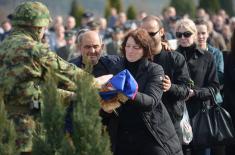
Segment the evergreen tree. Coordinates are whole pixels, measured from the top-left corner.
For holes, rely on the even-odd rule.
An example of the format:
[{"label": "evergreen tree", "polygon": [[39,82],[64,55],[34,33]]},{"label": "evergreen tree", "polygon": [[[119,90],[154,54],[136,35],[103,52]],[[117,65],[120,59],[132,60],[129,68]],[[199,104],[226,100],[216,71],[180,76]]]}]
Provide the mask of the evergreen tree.
[{"label": "evergreen tree", "polygon": [[200,8],[204,8],[208,13],[213,14],[217,12],[220,8],[220,5],[219,0],[209,0],[211,1],[205,0],[200,0],[199,2],[199,6]]},{"label": "evergreen tree", "polygon": [[16,155],[20,153],[18,151],[17,153],[16,142],[15,144],[16,139],[16,135],[15,128],[13,122],[8,120],[8,118],[7,114],[5,110],[5,108],[1,94],[0,95],[0,155]]},{"label": "evergreen tree", "polygon": [[184,0],[171,0],[171,1],[170,5],[176,8],[177,14],[181,16],[185,15],[183,14],[187,14],[191,17],[194,17],[195,15],[196,7],[194,1]]},{"label": "evergreen tree", "polygon": [[229,16],[233,16],[234,14],[234,1],[233,0],[229,0],[223,1],[225,0],[220,0],[220,2],[221,8],[222,8],[227,12]]},{"label": "evergreen tree", "polygon": [[122,11],[123,11],[123,1],[121,0],[109,0],[110,2],[110,6],[114,8],[116,8],[118,13]]},{"label": "evergreen tree", "polygon": [[38,127],[33,140],[33,150],[32,154],[35,155],[72,155],[73,153],[73,149],[71,145],[69,143],[69,139],[66,135],[64,130],[65,118],[65,108],[64,106],[61,98],[57,91],[56,83],[53,74],[51,74],[48,77],[49,80],[46,83],[45,87],[43,91],[43,105],[41,108],[41,118],[38,123]]},{"label": "evergreen tree", "polygon": [[71,4],[71,8],[70,15],[74,17],[76,21],[76,25],[77,27],[81,25],[81,19],[83,12],[84,14],[84,8],[76,1],[78,0],[73,0]]},{"label": "evergreen tree", "polygon": [[123,1],[121,0],[106,0],[105,8],[104,12],[104,16],[106,19],[110,16],[110,12],[111,8],[116,8],[118,13],[123,11]]},{"label": "evergreen tree", "polygon": [[[73,124],[74,134],[72,135],[74,144],[77,148],[76,153],[78,155],[111,155],[109,138],[106,131],[102,130],[102,126],[101,119],[99,115],[99,111],[100,107],[99,102],[99,98],[97,94],[97,90],[93,87],[92,81],[92,77],[90,75],[84,74],[83,74],[77,82],[78,87],[77,94],[77,102],[74,109],[73,116]],[[88,73],[91,69],[91,67],[87,67],[87,68]]]},{"label": "evergreen tree", "polygon": [[[42,122],[41,126],[37,132],[34,137],[33,150],[33,155],[91,155],[111,155],[109,138],[107,132],[104,130],[102,130],[102,126],[101,119],[99,116],[99,99],[97,91],[93,86],[93,80],[91,76],[85,73],[81,75],[80,74],[80,78],[77,82],[77,88],[78,86],[76,101],[73,102],[73,129],[72,134],[65,134],[64,129],[64,125],[65,109],[58,93],[56,88],[55,79],[53,78],[46,78],[49,79],[47,83],[43,92],[43,102],[41,122]],[[91,67],[88,67],[87,72],[91,71]],[[51,75],[47,77],[56,77]]]},{"label": "evergreen tree", "polygon": [[128,19],[132,19],[130,20],[136,19],[137,14],[136,9],[134,6],[135,5],[130,5],[127,10],[127,15]]},{"label": "evergreen tree", "polygon": [[107,20],[110,15],[111,13],[110,9],[111,11],[111,5],[109,0],[106,0],[104,12],[104,16]]}]

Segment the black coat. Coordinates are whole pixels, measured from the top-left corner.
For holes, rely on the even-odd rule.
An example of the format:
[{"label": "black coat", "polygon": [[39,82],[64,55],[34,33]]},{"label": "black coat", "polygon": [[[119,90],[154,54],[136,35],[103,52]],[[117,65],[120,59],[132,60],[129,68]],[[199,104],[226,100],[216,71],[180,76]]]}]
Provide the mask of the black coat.
[{"label": "black coat", "polygon": [[[146,60],[142,61],[138,68],[137,73],[134,77],[138,83],[139,89],[135,99],[129,103],[125,104],[132,104],[133,108],[137,109],[141,116],[142,120],[150,133],[154,138],[159,145],[164,149],[167,155],[182,155],[181,145],[178,137],[174,128],[173,124],[167,111],[161,100],[162,94],[163,93],[162,88],[162,82],[161,78],[163,78],[164,74],[163,70],[161,66]],[[105,120],[104,122],[107,126],[110,135],[112,146],[112,151],[115,152],[118,132],[119,126],[119,116],[115,115],[114,113],[110,114],[106,113],[102,110],[101,115]],[[124,63],[124,59],[115,65],[115,66],[119,68],[119,72],[125,69]],[[122,106],[116,111],[121,113]]]},{"label": "black coat", "polygon": [[227,57],[225,65],[224,78],[224,105],[226,109],[227,109],[231,116],[233,121],[234,127],[235,125],[235,57],[233,55],[229,54]]},{"label": "black coat", "polygon": [[[233,125],[235,128],[235,56],[231,54],[234,54],[232,53],[226,55],[225,67],[224,74],[224,101],[223,105],[230,114],[232,119]],[[229,154],[235,154],[235,142],[232,145],[230,145],[226,146],[226,153]],[[235,140],[235,138],[234,137],[234,142]],[[232,52],[234,52],[233,50]]]},{"label": "black coat", "polygon": [[183,108],[185,103],[184,99],[185,100],[189,94],[188,84],[190,80],[189,72],[188,71],[187,64],[183,55],[177,52],[178,51],[171,52],[165,51],[161,51],[160,53],[154,56],[153,62],[154,62],[162,66],[166,75],[168,75],[171,81],[171,87],[168,91],[163,94],[163,96],[162,100],[166,107],[170,115],[173,122],[177,122],[181,120],[183,115]]},{"label": "black coat", "polygon": [[185,99],[188,97],[189,93],[189,84],[190,78],[188,70],[186,61],[183,55],[176,51],[171,52],[162,50],[159,54],[158,54],[154,56],[153,62],[154,62],[162,66],[166,75],[168,75],[171,81],[171,87],[168,91],[163,94],[162,100],[167,109],[168,112],[175,127],[175,129],[180,140],[182,143],[183,137],[182,130],[180,126],[180,122],[183,116],[184,110]]},{"label": "black coat", "polygon": [[212,54],[211,53],[207,51],[203,51],[198,49],[195,44],[191,46],[190,47],[184,48],[180,46],[177,50],[178,51],[185,57],[188,67],[190,76],[193,81],[194,81],[194,85],[193,89],[195,93],[195,96],[191,98],[187,101],[187,107],[190,119],[191,118],[198,112],[201,107],[203,102],[207,104],[210,104],[210,100],[212,96],[209,90],[209,87],[214,89],[217,93],[219,89],[219,83],[217,74],[216,69],[215,61]]}]

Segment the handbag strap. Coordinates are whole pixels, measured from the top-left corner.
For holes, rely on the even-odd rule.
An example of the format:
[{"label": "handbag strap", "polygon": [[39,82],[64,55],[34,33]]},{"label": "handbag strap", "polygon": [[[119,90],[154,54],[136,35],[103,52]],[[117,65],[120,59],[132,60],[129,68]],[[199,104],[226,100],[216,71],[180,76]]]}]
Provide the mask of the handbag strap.
[{"label": "handbag strap", "polygon": [[212,96],[212,103],[213,101],[212,105],[218,105],[216,101],[215,92],[213,88],[210,87],[208,88]]}]

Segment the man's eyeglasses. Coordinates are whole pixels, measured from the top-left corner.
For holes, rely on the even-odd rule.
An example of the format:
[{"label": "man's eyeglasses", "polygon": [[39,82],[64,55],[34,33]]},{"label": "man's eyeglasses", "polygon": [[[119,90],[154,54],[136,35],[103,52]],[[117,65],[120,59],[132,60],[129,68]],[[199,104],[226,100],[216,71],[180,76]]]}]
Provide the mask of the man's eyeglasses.
[{"label": "man's eyeglasses", "polygon": [[184,32],[176,32],[176,37],[178,38],[182,38],[183,35],[185,38],[189,38],[192,34],[192,32],[188,31]]},{"label": "man's eyeglasses", "polygon": [[154,37],[161,29],[161,27],[158,31],[154,32],[148,32],[148,34],[152,37]]}]

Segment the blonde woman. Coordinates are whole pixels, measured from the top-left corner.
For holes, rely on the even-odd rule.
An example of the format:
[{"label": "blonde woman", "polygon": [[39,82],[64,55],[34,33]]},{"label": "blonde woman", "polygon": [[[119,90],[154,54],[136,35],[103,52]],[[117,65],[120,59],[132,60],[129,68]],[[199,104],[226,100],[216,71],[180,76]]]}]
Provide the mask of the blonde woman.
[{"label": "blonde woman", "polygon": [[[210,52],[203,50],[199,49],[196,44],[197,36],[197,29],[195,24],[192,20],[188,19],[182,19],[177,22],[176,29],[176,35],[179,46],[177,50],[185,57],[189,70],[190,76],[194,83],[191,89],[191,94],[189,98],[186,103],[188,108],[189,116],[191,120],[200,109],[203,102],[209,104],[211,96],[209,88],[213,88],[217,93],[219,89],[219,82],[216,73],[216,67],[213,56]],[[204,155],[206,151],[203,149],[192,149],[189,144],[190,147],[186,149],[191,149],[191,154],[192,155]]]}]

